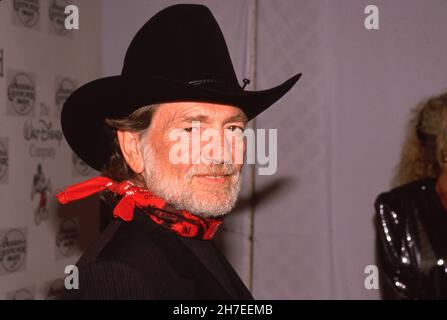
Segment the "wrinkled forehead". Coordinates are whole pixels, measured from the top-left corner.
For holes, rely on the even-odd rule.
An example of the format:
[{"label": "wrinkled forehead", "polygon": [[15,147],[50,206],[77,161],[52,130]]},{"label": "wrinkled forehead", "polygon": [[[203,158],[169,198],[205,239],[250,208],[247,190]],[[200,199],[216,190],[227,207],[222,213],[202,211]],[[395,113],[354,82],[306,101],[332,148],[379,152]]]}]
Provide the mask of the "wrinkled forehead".
[{"label": "wrinkled forehead", "polygon": [[247,117],[241,109],[235,106],[212,103],[198,102],[174,102],[172,103],[166,103],[160,104],[155,113],[153,121],[158,121],[167,124],[175,124],[181,122],[190,122],[194,121],[209,122],[223,122],[221,123],[230,122],[247,122]]}]

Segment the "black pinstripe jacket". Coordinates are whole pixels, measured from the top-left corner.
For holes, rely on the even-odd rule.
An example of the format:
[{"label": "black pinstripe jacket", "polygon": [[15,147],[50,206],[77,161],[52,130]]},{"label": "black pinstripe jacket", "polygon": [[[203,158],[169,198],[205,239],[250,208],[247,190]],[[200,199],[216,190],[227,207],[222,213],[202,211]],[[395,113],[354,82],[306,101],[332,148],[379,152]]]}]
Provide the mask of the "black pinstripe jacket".
[{"label": "black pinstripe jacket", "polygon": [[65,290],[62,299],[241,299],[252,300],[252,296],[228,261],[218,249],[213,240],[203,240],[183,238],[153,222],[140,210],[136,208],[134,214],[134,219],[130,222],[126,222],[116,219],[111,222],[99,238],[83,255],[76,264],[79,270],[79,289]]}]

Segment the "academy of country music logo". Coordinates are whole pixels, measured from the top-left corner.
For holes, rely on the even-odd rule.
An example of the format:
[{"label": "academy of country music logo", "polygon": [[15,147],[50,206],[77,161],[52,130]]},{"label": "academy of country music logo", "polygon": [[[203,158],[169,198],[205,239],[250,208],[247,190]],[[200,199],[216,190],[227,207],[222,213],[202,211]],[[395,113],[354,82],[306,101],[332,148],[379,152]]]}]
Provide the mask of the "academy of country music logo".
[{"label": "academy of country music logo", "polygon": [[25,269],[25,265],[27,249],[26,228],[17,229],[0,230],[0,275],[7,273],[17,272],[17,271]]},{"label": "academy of country music logo", "polygon": [[19,116],[33,115],[35,104],[36,96],[35,79],[34,75],[29,73],[11,70],[8,70],[8,77],[7,81],[8,85],[7,92],[7,114],[10,115],[21,115]]},{"label": "academy of country music logo", "polygon": [[64,258],[69,257],[74,254],[79,247],[79,228],[78,224],[76,220],[72,218],[67,218],[62,220],[56,237],[56,249],[57,247],[56,255],[56,259]]},{"label": "academy of country music logo", "polygon": [[48,205],[48,198],[52,191],[50,178],[46,178],[41,165],[40,162],[37,166],[37,170],[33,177],[32,186],[31,196],[31,200],[34,200],[35,195],[37,194],[39,198],[38,197],[38,202],[36,207],[34,211],[34,221],[37,226],[43,221],[48,219],[50,211]]},{"label": "academy of country music logo", "polygon": [[91,174],[93,170],[90,166],[89,166],[73,152],[72,155],[72,160],[73,168],[72,172],[74,177],[79,176],[87,176]]},{"label": "academy of country music logo", "polygon": [[37,122],[31,119],[27,119],[24,123],[23,131],[23,135],[26,141],[32,142],[29,148],[29,156],[33,158],[39,158],[43,160],[46,158],[54,159],[56,152],[56,146],[60,147],[63,139],[63,135],[61,130],[53,127],[53,122],[49,120],[39,119]]},{"label": "academy of country music logo", "polygon": [[68,97],[73,93],[76,88],[76,85],[74,80],[68,78],[62,77],[57,77],[56,79],[55,98],[55,106],[56,104],[55,115],[60,118],[60,112],[61,114],[62,107]]},{"label": "academy of country music logo", "polygon": [[9,139],[7,138],[0,138],[0,183],[8,183],[8,177],[9,157],[9,149],[8,151],[9,145]]},{"label": "academy of country music logo", "polygon": [[52,1],[49,7],[49,17],[51,26],[51,30],[52,30],[57,34],[64,35],[66,35],[71,32],[65,26],[65,19],[67,18],[68,14],[65,13],[65,8],[68,4],[67,1],[63,0],[52,0]]},{"label": "academy of country music logo", "polygon": [[14,16],[17,18],[14,21],[18,20],[21,24],[27,27],[36,27],[38,23],[40,14],[40,7],[39,0],[13,0],[13,4]]}]

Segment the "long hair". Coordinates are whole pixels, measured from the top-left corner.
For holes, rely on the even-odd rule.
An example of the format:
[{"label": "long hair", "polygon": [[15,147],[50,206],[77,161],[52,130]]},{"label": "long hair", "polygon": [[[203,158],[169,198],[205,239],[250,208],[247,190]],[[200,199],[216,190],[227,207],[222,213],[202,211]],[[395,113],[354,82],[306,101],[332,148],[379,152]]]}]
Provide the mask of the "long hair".
[{"label": "long hair", "polygon": [[407,129],[406,138],[404,142],[399,163],[395,170],[395,174],[392,181],[393,188],[422,178],[429,177],[437,178],[440,175],[443,163],[447,157],[447,92],[438,96],[429,98],[426,102],[419,105],[411,111],[410,120]]},{"label": "long hair", "polygon": [[120,119],[106,119],[105,121],[110,131],[110,135],[113,142],[113,152],[108,162],[103,167],[101,171],[102,175],[110,178],[115,181],[131,180],[136,182],[142,178],[137,176],[128,165],[125,160],[120,147],[116,132],[117,130],[124,131],[128,131],[138,133],[140,138],[142,138],[150,125],[153,113],[157,107],[157,105],[149,105],[138,109],[128,116]]},{"label": "long hair", "polygon": [[[148,105],[138,109],[128,116],[120,119],[113,119],[107,118],[105,121],[109,132],[110,138],[113,142],[113,151],[109,160],[101,169],[101,175],[109,178],[115,181],[120,182],[125,180],[129,180],[139,185],[144,186],[144,178],[136,174],[127,163],[122,153],[117,136],[117,130],[134,132],[139,134],[140,139],[143,138],[149,127],[152,119],[153,114],[158,105]],[[100,198],[112,208],[115,206],[121,197],[117,194],[106,190],[100,193]]]}]

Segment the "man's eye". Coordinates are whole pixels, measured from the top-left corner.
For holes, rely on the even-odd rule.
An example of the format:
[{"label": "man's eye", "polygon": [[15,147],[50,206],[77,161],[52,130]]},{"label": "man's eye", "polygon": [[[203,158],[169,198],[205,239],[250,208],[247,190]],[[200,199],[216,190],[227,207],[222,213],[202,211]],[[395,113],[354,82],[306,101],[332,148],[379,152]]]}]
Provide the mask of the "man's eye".
[{"label": "man's eye", "polygon": [[185,131],[189,133],[197,131],[198,127],[186,127],[188,128],[184,128],[184,132]]},{"label": "man's eye", "polygon": [[244,128],[243,127],[232,125],[234,126],[230,126],[226,129],[228,129],[233,132],[240,130],[242,133],[244,130]]}]

